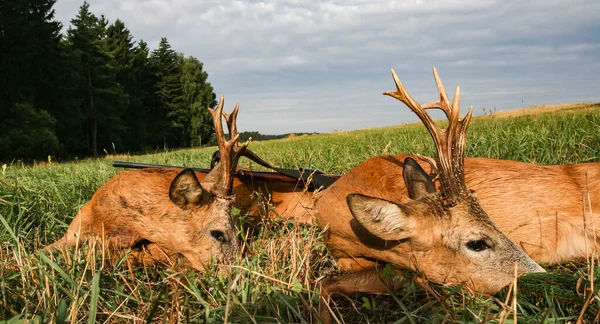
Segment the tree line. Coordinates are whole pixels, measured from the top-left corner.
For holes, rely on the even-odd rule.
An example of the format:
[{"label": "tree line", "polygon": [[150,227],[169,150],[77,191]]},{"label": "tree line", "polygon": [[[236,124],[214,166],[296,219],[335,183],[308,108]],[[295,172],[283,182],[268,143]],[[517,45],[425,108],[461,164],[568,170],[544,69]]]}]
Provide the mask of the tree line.
[{"label": "tree line", "polygon": [[263,141],[270,140],[287,138],[293,135],[293,136],[314,135],[320,133],[312,132],[286,133],[282,134],[262,134],[256,131],[246,131],[239,133],[239,141],[244,142],[250,139],[257,141]]},{"label": "tree line", "polygon": [[166,38],[162,38],[158,47],[152,51],[142,39],[136,42],[123,21],[117,20],[111,23],[103,16],[96,16],[90,11],[89,4],[84,2],[67,31],[63,35],[61,23],[54,18],[54,0],[2,0],[0,4],[0,162],[16,158],[31,159],[43,159],[50,155],[63,159],[111,153],[153,151],[158,149],[190,147],[208,143],[214,137],[211,117],[206,107],[216,105],[216,97],[202,62],[191,56],[185,56],[173,49]]}]

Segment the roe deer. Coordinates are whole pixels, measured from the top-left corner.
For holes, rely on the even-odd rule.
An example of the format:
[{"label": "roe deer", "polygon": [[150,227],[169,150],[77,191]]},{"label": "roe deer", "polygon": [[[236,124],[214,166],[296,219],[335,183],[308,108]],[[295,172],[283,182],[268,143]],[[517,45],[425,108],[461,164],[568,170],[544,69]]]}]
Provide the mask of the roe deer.
[{"label": "roe deer", "polygon": [[[222,162],[200,181],[192,170],[187,169],[180,172],[166,169],[158,169],[122,172],[113,177],[94,194],[90,202],[83,207],[71,223],[64,236],[54,243],[46,247],[47,250],[76,245],[84,236],[95,235],[103,239],[110,247],[125,248],[133,247],[139,244],[151,244],[150,255],[160,259],[159,250],[164,250],[168,255],[179,254],[184,256],[193,268],[202,271],[211,261],[219,264],[232,262],[239,249],[236,234],[236,221],[232,213],[235,199],[233,194],[252,194],[243,187],[233,192],[234,181],[233,174],[241,154],[246,149],[248,142],[239,147],[236,120],[239,103],[230,115],[223,113],[224,97],[221,96],[219,103],[211,112]],[[230,140],[226,139],[222,124],[222,116],[224,116],[230,131]],[[146,260],[146,253],[142,251],[133,256]]]},{"label": "roe deer", "polygon": [[[380,261],[390,264],[396,272],[408,269],[418,272],[429,281],[454,285],[464,282],[469,289],[486,294],[493,294],[512,281],[516,269],[519,274],[545,271],[500,231],[483,209],[474,191],[467,189],[464,167],[464,149],[467,128],[472,114],[472,108],[463,119],[459,121],[459,88],[457,88],[453,103],[450,102],[434,67],[434,76],[440,95],[439,101],[421,106],[406,91],[393,70],[392,74],[398,91],[383,93],[401,101],[417,114],[433,138],[437,152],[438,177],[440,184],[439,193],[433,181],[414,159],[406,158],[402,166],[402,177],[410,199],[400,196],[398,190],[400,181],[398,174],[387,174],[389,168],[375,167],[364,163],[348,172],[318,197],[315,203],[315,215],[320,228],[327,228],[326,244],[336,258],[347,260],[355,258]],[[363,271],[327,280],[321,286],[321,314],[325,320],[330,320],[327,305],[331,293],[373,292],[378,293],[387,291],[378,270],[368,268]],[[442,109],[448,120],[448,126],[444,129],[438,128],[424,109]]]},{"label": "roe deer", "polygon": [[[506,236],[519,246],[536,262],[548,264],[561,263],[600,254],[600,163],[596,162],[558,165],[540,165],[515,161],[484,158],[464,158],[466,187],[476,190],[478,201],[492,220]],[[391,179],[398,179],[402,177],[404,162],[407,158],[415,159],[427,172],[431,178],[435,178],[435,168],[419,156],[404,154],[393,156],[383,156],[370,158],[355,168],[356,172],[368,172],[374,180],[384,177]],[[385,199],[397,202],[406,203],[410,200],[407,188],[402,181],[392,182],[369,182],[370,189],[385,192]],[[374,263],[356,259],[344,260],[339,265],[345,268],[357,268],[373,267]],[[348,217],[352,217],[349,210],[342,210]],[[361,189],[356,187],[354,191]]]}]

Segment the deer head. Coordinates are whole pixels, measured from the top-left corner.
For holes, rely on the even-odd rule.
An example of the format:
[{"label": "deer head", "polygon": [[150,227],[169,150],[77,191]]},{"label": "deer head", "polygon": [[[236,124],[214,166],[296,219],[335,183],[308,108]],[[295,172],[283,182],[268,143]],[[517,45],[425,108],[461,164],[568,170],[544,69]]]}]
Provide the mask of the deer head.
[{"label": "deer head", "polygon": [[[409,267],[435,282],[454,284],[465,282],[467,287],[479,292],[493,294],[512,281],[515,271],[520,274],[545,271],[531,259],[499,230],[480,205],[475,192],[466,188],[463,163],[466,133],[472,112],[472,107],[463,119],[459,120],[459,106],[460,94],[458,86],[451,104],[434,67],[433,71],[440,97],[438,101],[421,106],[409,95],[393,70],[392,75],[398,90],[383,93],[401,101],[417,114],[433,138],[437,152],[437,159],[430,161],[435,167],[439,181],[439,192],[433,181],[414,159],[407,158],[404,162],[403,177],[411,199],[408,203],[398,203],[357,194],[348,194],[347,201],[354,218],[372,234],[386,241],[394,241],[406,248],[401,252],[410,256],[385,261],[399,267]],[[448,120],[448,126],[443,129],[436,126],[432,118],[426,113],[425,109],[442,109]]]},{"label": "deer head", "polygon": [[[201,184],[192,170],[183,170],[172,182],[169,194],[170,200],[185,212],[192,221],[188,233],[196,233],[194,239],[194,245],[188,248],[182,247],[182,253],[190,262],[194,268],[202,269],[211,261],[219,263],[228,263],[233,261],[239,249],[238,242],[236,236],[235,218],[232,214],[232,207],[235,199],[232,194],[233,177],[239,158],[249,143],[238,146],[239,135],[237,131],[236,122],[239,105],[238,103],[231,114],[223,113],[224,98],[222,95],[216,109],[208,108],[212,116],[221,159],[220,163],[204,178]],[[224,117],[229,129],[229,139],[227,139],[223,130],[222,117]]]}]

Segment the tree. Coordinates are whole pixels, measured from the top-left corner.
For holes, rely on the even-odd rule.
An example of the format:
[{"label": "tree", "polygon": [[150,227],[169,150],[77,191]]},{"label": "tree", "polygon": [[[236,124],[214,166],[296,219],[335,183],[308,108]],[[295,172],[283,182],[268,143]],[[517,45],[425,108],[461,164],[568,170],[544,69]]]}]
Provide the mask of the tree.
[{"label": "tree", "polygon": [[34,101],[37,94],[38,86],[52,86],[52,80],[47,78],[51,76],[49,64],[56,53],[60,39],[60,23],[54,20],[53,0],[5,0],[0,5],[0,49],[2,54],[0,61],[0,99],[3,103],[12,102]]},{"label": "tree", "polygon": [[124,145],[130,150],[139,151],[144,147],[146,139],[146,126],[144,100],[151,91],[152,85],[146,86],[145,80],[148,76],[148,53],[147,44],[142,41],[139,48],[134,46],[133,37],[122,21],[117,20],[107,28],[106,51],[117,63],[116,76],[117,81],[122,85],[127,95],[127,106],[122,115],[125,130]]},{"label": "tree", "polygon": [[148,146],[159,146],[160,142],[154,145],[151,139],[151,135],[157,131],[153,129],[155,117],[152,112],[157,111],[157,107],[156,99],[154,92],[157,82],[155,73],[149,58],[150,50],[145,41],[141,40],[135,50],[133,64],[134,77],[139,88],[139,97],[141,110],[139,119],[141,124],[137,126],[134,130],[141,138],[143,147]]},{"label": "tree", "polygon": [[188,134],[190,115],[189,109],[184,105],[181,81],[181,57],[171,47],[166,38],[163,37],[157,49],[153,51],[150,60],[156,76],[155,92],[156,104],[156,117],[153,121],[152,127],[156,134],[163,137],[164,145],[170,144],[176,147],[183,147],[187,145]]},{"label": "tree", "polygon": [[82,126],[85,130],[88,147],[88,153],[94,156],[98,155],[98,140],[105,149],[113,145],[122,146],[122,138],[124,131],[124,126],[120,117],[127,104],[127,97],[122,87],[116,80],[117,69],[115,61],[105,51],[108,47],[105,37],[108,23],[104,17],[98,18],[89,11],[89,4],[85,1],[75,18],[71,20],[72,28],[68,29],[67,38],[76,59],[72,67],[77,70],[78,80],[76,95],[81,101],[81,112],[85,117],[86,123]]},{"label": "tree", "polygon": [[[56,150],[57,145],[53,118],[47,113],[57,110],[64,93],[61,81],[64,74],[61,63],[60,29],[62,25],[54,19],[53,0],[4,0],[0,4],[0,64],[0,121],[3,121],[2,133],[4,150],[0,158],[9,156],[37,158]],[[30,117],[37,114],[48,123],[40,127],[44,129],[42,133],[48,136],[49,145],[40,147],[33,134],[40,134],[37,129],[29,128]],[[14,134],[15,138],[9,141],[7,134]],[[23,141],[25,138],[34,140],[33,142]],[[40,123],[36,119],[33,128]]]},{"label": "tree", "polygon": [[61,25],[54,18],[54,0],[0,0],[0,111],[0,159],[19,157],[44,158],[49,154],[59,154],[61,158],[76,155],[97,155],[100,150],[140,151],[150,147],[183,147],[200,144],[211,137],[212,123],[206,107],[215,105],[215,96],[201,62],[193,57],[186,58],[172,49],[166,38],[162,39],[158,48],[151,52],[144,40],[135,45],[133,36],[120,19],[111,24],[104,16],[98,17],[91,12],[89,4],[84,2],[65,35],[60,35]]},{"label": "tree", "polygon": [[191,56],[182,60],[181,71],[181,81],[183,92],[184,105],[189,107],[189,129],[188,133],[190,137],[189,142],[192,146],[200,146],[202,142],[207,143],[214,132],[211,114],[206,107],[212,107],[216,105],[216,95],[214,94],[212,85],[207,81],[208,73],[203,70],[203,63],[196,58]]},{"label": "tree", "polygon": [[23,103],[15,105],[9,109],[9,117],[5,119],[0,120],[0,127],[3,131],[0,134],[0,160],[7,159],[11,157],[32,158],[38,158],[53,154],[59,148],[59,143],[54,131],[55,120],[50,114],[43,110],[38,110],[28,103]]}]

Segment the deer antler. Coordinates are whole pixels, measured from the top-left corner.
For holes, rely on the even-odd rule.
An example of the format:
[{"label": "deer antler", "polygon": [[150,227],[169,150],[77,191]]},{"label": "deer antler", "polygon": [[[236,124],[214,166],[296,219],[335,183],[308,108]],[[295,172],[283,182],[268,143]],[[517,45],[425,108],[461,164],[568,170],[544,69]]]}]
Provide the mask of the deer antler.
[{"label": "deer antler", "polygon": [[[239,134],[237,130],[237,117],[239,109],[239,103],[237,103],[230,115],[223,111],[222,114],[226,122],[230,136],[230,138],[234,136],[239,139]],[[233,163],[233,171],[236,168],[240,157],[245,154],[246,149],[250,142],[248,139],[241,147],[237,145],[239,141],[235,141],[233,148],[234,152],[236,152]]]},{"label": "deer antler", "polygon": [[[392,68],[392,73],[396,86],[397,90],[393,92],[384,92],[383,94],[393,97],[401,101],[411,109],[421,120],[433,138],[438,155],[439,178],[441,183],[442,192],[450,198],[456,198],[467,192],[464,175],[464,152],[466,137],[466,131],[472,115],[472,105],[466,116],[461,120],[459,120],[460,108],[459,109],[460,97],[460,88],[457,87],[453,103],[450,103],[449,99],[436,70],[434,66],[433,72],[440,98],[437,102],[433,102],[422,106],[411,97],[407,92]],[[439,109],[444,112],[448,120],[448,126],[444,129],[437,127],[430,115],[426,113],[425,109]]]},{"label": "deer antler", "polygon": [[[231,114],[228,114],[223,111],[224,101],[224,97],[222,94],[220,100],[216,108],[208,108],[212,115],[214,127],[219,148],[220,157],[221,157],[219,165],[211,172],[218,172],[217,176],[217,180],[212,190],[217,196],[225,197],[231,195],[233,182],[233,175],[237,166],[238,161],[241,155],[248,145],[248,141],[241,146],[238,146],[239,135],[237,131],[236,121],[239,108],[239,102],[235,107]],[[224,116],[229,130],[230,139],[228,141],[224,133],[221,116]]]},{"label": "deer antler", "polygon": [[237,126],[236,124],[237,116],[239,108],[239,103],[236,103],[236,105],[231,114],[229,114],[223,111],[222,114],[225,119],[229,131],[230,137],[231,135],[232,134],[238,134],[237,131]]}]

